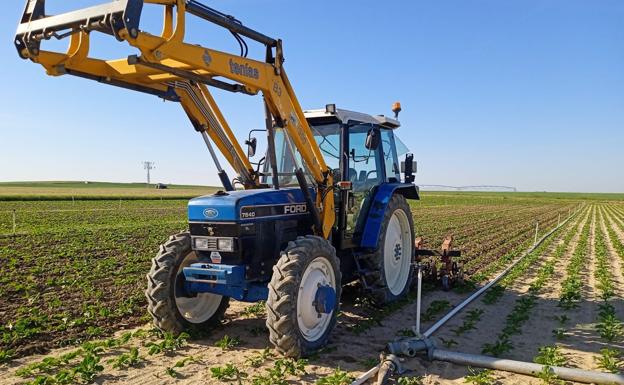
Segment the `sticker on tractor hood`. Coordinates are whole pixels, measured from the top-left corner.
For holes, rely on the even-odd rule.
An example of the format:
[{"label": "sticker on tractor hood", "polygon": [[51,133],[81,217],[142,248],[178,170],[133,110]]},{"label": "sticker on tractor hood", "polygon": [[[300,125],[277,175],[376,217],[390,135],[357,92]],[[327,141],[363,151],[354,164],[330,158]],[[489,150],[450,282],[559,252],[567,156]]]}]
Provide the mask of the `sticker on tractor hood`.
[{"label": "sticker on tractor hood", "polygon": [[209,218],[216,218],[219,214],[219,213],[216,209],[210,208],[208,208],[203,211],[203,213],[204,217]]},{"label": "sticker on tractor hood", "polygon": [[303,203],[299,203],[297,204],[265,205],[259,206],[245,206],[241,208],[240,215],[240,219],[249,219],[284,216],[308,214],[307,204]]}]

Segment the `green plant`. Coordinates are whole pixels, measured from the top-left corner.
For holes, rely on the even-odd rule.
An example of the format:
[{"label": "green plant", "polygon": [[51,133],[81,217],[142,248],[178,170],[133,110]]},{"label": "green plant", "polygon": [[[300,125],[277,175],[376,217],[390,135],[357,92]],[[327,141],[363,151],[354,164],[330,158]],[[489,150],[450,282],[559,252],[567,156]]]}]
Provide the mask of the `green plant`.
[{"label": "green plant", "polygon": [[171,354],[178,350],[185,345],[189,335],[184,332],[175,337],[170,333],[164,333],[164,339],[158,343],[154,342],[150,342],[145,345],[148,347],[148,354],[153,355],[162,353],[167,354]]},{"label": "green plant", "polygon": [[231,363],[227,363],[224,367],[213,367],[210,369],[212,377],[222,382],[236,382],[240,385],[248,376],[248,374],[242,371]]},{"label": "green plant", "polygon": [[557,328],[553,330],[552,331],[552,335],[558,340],[562,340],[566,338],[566,330],[563,328]]},{"label": "green plant", "polygon": [[423,385],[423,378],[420,376],[416,377],[399,377],[397,380],[397,384],[400,385]]},{"label": "green plant", "polygon": [[141,356],[140,358],[138,348],[132,347],[129,352],[121,355],[115,359],[107,361],[112,364],[112,367],[118,369],[123,369],[131,367],[136,367],[142,360]]},{"label": "green plant", "polygon": [[8,349],[9,350],[4,350],[0,349],[0,364],[6,363],[10,361],[14,358],[14,354],[15,354],[14,350]]},{"label": "green plant", "polygon": [[561,350],[559,346],[543,346],[538,349],[538,355],[534,358],[534,362],[544,365],[551,366],[564,366],[567,362],[567,361]]},{"label": "green plant", "polygon": [[596,326],[602,338],[610,342],[612,342],[621,338],[624,332],[624,328],[622,322],[616,318],[614,314],[609,314],[601,319],[599,323]]},{"label": "green plant", "polygon": [[287,385],[286,375],[290,375],[293,376],[306,374],[305,367],[307,364],[307,360],[301,359],[297,360],[281,358],[275,361],[273,367],[266,369],[267,373],[266,375],[257,375],[252,378],[252,385]]},{"label": "green plant", "polygon": [[612,373],[620,373],[622,363],[621,359],[622,353],[616,349],[604,348],[600,350],[601,355],[602,356],[595,358],[600,368]]},{"label": "green plant", "polygon": [[232,349],[240,344],[240,339],[237,337],[230,337],[230,336],[226,334],[219,340],[215,343],[215,346],[220,348],[225,351],[225,350],[229,350]]},{"label": "green plant", "polygon": [[486,370],[476,370],[470,367],[468,368],[469,374],[464,377],[464,382],[469,383],[475,385],[493,385],[496,380],[493,374],[493,371],[485,369]]},{"label": "green plant", "polygon": [[248,317],[262,318],[265,314],[266,305],[265,301],[260,301],[246,307],[241,313],[243,316]]},{"label": "green plant", "polygon": [[495,357],[499,357],[499,356],[512,350],[513,346],[510,341],[506,338],[502,338],[493,343],[487,343],[483,345],[482,352],[484,354],[489,354]]},{"label": "green plant", "polygon": [[426,311],[421,315],[421,319],[426,322],[434,319],[436,315],[437,315],[450,307],[450,303],[446,300],[436,300],[431,303]]},{"label": "green plant", "polygon": [[105,369],[100,363],[100,357],[91,353],[87,353],[83,359],[80,363],[74,370],[74,374],[80,377],[84,382],[88,383],[92,383],[97,375]]},{"label": "green plant", "polygon": [[342,371],[340,368],[336,368],[333,373],[329,375],[319,379],[315,383],[315,385],[349,385],[354,379],[348,372]]},{"label": "green plant", "polygon": [[566,382],[558,378],[556,374],[553,372],[552,368],[548,366],[544,366],[542,370],[538,373],[536,373],[536,377],[541,379],[543,384],[546,385],[562,385]]},{"label": "green plant", "polygon": [[488,305],[491,305],[497,302],[504,293],[504,287],[503,287],[499,285],[494,285],[486,292],[483,298],[482,302]]},{"label": "green plant", "polygon": [[257,353],[250,357],[246,360],[246,364],[250,366],[255,368],[259,367],[267,360],[274,357],[275,356],[272,352],[270,348],[266,348],[261,352]]},{"label": "green plant", "polygon": [[467,313],[467,317],[465,317],[469,320],[476,322],[480,320],[485,311],[483,309],[477,308],[472,310],[471,310]]},{"label": "green plant", "polygon": [[563,314],[562,315],[556,316],[554,316],[554,319],[558,322],[560,326],[564,326],[570,319],[567,315]]},{"label": "green plant", "polygon": [[190,356],[176,362],[172,367],[168,367],[165,369],[165,373],[171,377],[175,378],[179,377],[179,373],[176,369],[182,368],[187,364],[190,362],[196,362],[196,360],[194,357]]},{"label": "green plant", "polygon": [[448,339],[448,340],[441,337],[439,338],[445,347],[446,346],[448,348],[452,348],[453,346],[458,345],[458,342],[453,339]]}]

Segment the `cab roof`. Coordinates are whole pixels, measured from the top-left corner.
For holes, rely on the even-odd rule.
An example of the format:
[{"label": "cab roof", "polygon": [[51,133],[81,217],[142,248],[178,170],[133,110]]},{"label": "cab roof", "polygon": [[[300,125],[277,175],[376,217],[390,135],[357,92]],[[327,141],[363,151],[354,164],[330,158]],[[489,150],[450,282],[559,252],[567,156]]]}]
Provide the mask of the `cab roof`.
[{"label": "cab roof", "polygon": [[343,124],[354,123],[359,123],[379,125],[379,126],[390,129],[395,129],[400,127],[401,125],[399,121],[382,115],[372,115],[341,109],[333,109],[336,111],[332,113],[330,108],[324,108],[326,109],[305,110],[304,114],[307,120],[331,120],[332,118]]}]

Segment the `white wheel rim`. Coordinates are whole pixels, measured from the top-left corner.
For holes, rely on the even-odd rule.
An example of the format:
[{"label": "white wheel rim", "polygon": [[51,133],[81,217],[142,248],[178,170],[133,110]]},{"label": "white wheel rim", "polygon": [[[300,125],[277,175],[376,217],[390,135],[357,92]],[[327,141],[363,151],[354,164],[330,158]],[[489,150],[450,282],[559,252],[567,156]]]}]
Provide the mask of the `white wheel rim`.
[{"label": "white wheel rim", "polygon": [[[180,314],[187,322],[195,324],[200,324],[209,320],[218,310],[223,296],[210,293],[199,293],[194,297],[175,297],[176,306]],[[180,269],[176,278],[175,287],[177,287],[179,278],[181,280],[182,272],[182,268],[188,266],[197,261],[194,251],[188,255],[180,266]]]},{"label": "white wheel rim", "polygon": [[332,318],[333,310],[328,314],[318,312],[314,303],[317,291],[320,286],[330,286],[336,291],[336,281],[333,267],[327,258],[323,257],[318,257],[311,262],[307,267],[303,275],[298,292],[297,303],[297,322],[302,335],[307,341],[312,342],[319,340],[327,330]]},{"label": "white wheel rim", "polygon": [[393,295],[398,295],[402,293],[406,286],[409,277],[412,253],[411,234],[411,229],[407,215],[403,210],[396,210],[393,214],[388,224],[385,236],[384,253],[384,268],[386,283],[388,288]]}]

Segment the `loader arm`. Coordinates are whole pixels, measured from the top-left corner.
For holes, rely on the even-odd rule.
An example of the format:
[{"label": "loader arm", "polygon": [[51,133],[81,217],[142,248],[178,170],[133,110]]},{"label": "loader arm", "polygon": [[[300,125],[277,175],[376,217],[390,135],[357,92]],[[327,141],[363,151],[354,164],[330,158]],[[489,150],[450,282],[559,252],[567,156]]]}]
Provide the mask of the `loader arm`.
[{"label": "loader arm", "polygon": [[[267,128],[271,147],[271,134],[275,128],[283,128],[289,142],[300,154],[307,172],[315,181],[316,199],[311,208],[317,234],[329,238],[335,220],[332,170],[328,168],[282,65],[284,61],[281,42],[246,27],[235,19],[212,9],[194,0],[115,0],[105,4],[54,16],[45,15],[45,0],[28,0],[16,34],[15,42],[19,55],[43,66],[50,76],[72,75],[157,96],[166,100],[180,103],[197,131],[209,137],[236,172],[245,189],[260,187],[259,178],[210,93],[209,87],[251,95],[262,93],[267,112]],[[239,39],[243,37],[257,41],[267,48],[264,62],[184,42],[187,13],[227,29]],[[107,60],[89,57],[91,32],[100,32],[111,35],[137,49],[141,55],[115,60]],[[164,7],[164,23],[162,33],[158,36],[142,31],[139,27],[143,4],[156,4]],[[41,50],[41,41],[53,38],[60,39],[70,37],[69,49],[64,53]],[[302,189],[307,190],[304,178],[299,178]],[[273,169],[273,180],[278,177]]]}]

